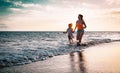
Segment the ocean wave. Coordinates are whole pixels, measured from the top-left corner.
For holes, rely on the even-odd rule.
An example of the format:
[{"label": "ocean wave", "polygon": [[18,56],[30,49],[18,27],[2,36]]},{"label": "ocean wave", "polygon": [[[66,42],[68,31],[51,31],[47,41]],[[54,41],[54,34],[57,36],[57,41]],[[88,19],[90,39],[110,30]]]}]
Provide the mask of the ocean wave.
[{"label": "ocean wave", "polygon": [[66,54],[71,52],[78,51],[81,49],[84,49],[88,47],[93,46],[104,43],[108,43],[113,42],[120,41],[120,39],[116,40],[106,39],[92,39],[92,40],[88,42],[84,42],[80,47],[78,47],[75,45],[61,44],[63,45],[59,46],[58,47],[53,49],[52,47],[46,48],[39,48],[39,47],[35,49],[28,49],[30,48],[26,49],[16,49],[17,52],[12,52],[6,51],[8,52],[2,52],[1,50],[0,55],[0,67],[6,67],[10,66],[21,65],[28,64],[33,62],[47,60],[45,59],[50,58],[54,56]]}]

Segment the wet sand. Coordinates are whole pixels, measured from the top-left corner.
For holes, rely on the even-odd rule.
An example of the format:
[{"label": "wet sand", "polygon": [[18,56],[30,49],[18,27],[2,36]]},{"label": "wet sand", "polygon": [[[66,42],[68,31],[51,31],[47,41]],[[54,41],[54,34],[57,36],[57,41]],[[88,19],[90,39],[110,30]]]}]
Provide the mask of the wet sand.
[{"label": "wet sand", "polygon": [[10,67],[0,69],[0,73],[120,73],[120,42],[114,42],[112,43],[108,43],[102,44],[95,46],[84,49],[84,51],[71,53],[66,55],[56,56],[52,58],[50,58],[44,61],[41,61],[25,65]]}]

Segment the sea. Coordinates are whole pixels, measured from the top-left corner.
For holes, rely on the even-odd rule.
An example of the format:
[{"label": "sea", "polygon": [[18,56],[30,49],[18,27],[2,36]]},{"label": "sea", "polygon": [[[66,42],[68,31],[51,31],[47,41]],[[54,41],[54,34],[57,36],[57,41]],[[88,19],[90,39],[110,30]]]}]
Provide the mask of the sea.
[{"label": "sea", "polygon": [[[0,67],[6,67],[20,65],[29,64],[33,62],[39,61],[43,61],[49,58],[51,58],[58,55],[62,55],[67,54],[71,52],[78,51],[82,49],[85,49],[92,46],[98,45],[104,43],[119,42],[120,42],[120,32],[114,31],[85,31],[85,32],[82,39],[82,45],[78,47],[76,44],[70,45],[67,36],[67,34],[65,34],[61,31],[27,31],[0,31]],[[74,40],[76,43],[76,33],[74,33]]]}]

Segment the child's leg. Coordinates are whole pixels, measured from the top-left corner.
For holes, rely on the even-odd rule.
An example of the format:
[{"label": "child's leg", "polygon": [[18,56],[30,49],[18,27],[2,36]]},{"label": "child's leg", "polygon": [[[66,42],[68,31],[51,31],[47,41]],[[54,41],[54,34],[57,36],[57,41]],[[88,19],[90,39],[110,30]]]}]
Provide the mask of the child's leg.
[{"label": "child's leg", "polygon": [[69,42],[71,44],[73,44],[73,36],[68,36]]},{"label": "child's leg", "polygon": [[73,44],[73,39],[70,39],[70,44]]},{"label": "child's leg", "polygon": [[69,43],[71,43],[71,39],[69,35],[68,37]]},{"label": "child's leg", "polygon": [[71,39],[71,43],[73,43],[73,39]]}]

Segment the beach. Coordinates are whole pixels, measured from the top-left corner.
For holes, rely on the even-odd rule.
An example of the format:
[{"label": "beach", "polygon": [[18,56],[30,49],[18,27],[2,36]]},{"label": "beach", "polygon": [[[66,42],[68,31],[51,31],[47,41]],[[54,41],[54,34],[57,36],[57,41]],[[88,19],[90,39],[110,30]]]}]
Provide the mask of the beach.
[{"label": "beach", "polygon": [[82,50],[83,51],[78,51],[71,53],[63,55],[56,56],[43,61],[40,61],[25,65],[9,67],[2,68],[0,69],[0,73],[120,73],[120,58],[119,60],[120,54],[120,42],[114,42],[110,43],[105,43],[94,46],[92,46]]}]

